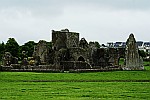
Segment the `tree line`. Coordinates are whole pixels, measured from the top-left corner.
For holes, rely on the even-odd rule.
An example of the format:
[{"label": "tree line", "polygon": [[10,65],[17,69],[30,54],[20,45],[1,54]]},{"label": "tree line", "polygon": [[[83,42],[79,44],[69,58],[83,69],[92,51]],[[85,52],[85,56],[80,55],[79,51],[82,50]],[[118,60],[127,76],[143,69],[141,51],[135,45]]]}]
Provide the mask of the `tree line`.
[{"label": "tree line", "polygon": [[20,60],[24,59],[23,58],[22,56],[23,56],[22,52],[25,51],[27,57],[31,57],[34,51],[34,46],[38,43],[36,43],[33,41],[28,41],[28,42],[23,44],[23,45],[20,46],[14,38],[9,38],[7,42],[5,44],[4,42],[0,43],[0,60],[1,62],[4,53],[6,52],[10,52],[12,55],[12,56],[16,57]]}]

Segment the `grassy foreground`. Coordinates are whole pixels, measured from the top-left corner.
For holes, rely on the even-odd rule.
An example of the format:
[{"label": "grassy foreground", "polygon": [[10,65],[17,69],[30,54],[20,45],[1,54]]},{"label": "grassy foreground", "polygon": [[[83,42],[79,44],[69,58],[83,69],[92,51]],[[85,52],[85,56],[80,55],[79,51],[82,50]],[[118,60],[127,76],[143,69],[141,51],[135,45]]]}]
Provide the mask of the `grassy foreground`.
[{"label": "grassy foreground", "polygon": [[132,100],[150,99],[150,67],[148,66],[147,66],[145,71],[121,71],[107,72],[85,73],[45,73],[23,72],[0,72],[0,100],[67,100],[86,100],[109,99],[120,100],[124,99],[127,100],[134,99]]}]

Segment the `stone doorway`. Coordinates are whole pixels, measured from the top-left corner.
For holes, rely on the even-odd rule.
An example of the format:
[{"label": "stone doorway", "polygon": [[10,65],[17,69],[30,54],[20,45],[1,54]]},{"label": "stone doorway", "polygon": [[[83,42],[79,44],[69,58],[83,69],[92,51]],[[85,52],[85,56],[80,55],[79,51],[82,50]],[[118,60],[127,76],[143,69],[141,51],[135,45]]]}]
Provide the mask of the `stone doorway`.
[{"label": "stone doorway", "polygon": [[81,55],[78,59],[78,61],[82,61],[85,62],[85,60]]}]

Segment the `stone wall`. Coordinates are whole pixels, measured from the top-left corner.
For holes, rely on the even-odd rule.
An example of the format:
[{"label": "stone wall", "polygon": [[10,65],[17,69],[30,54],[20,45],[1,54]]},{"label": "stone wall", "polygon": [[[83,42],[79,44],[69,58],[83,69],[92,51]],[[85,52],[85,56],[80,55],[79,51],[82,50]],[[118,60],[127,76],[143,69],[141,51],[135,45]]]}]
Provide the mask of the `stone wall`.
[{"label": "stone wall", "polygon": [[142,57],[139,56],[139,52],[138,48],[136,44],[136,41],[133,34],[130,34],[129,38],[127,39],[126,46],[126,58],[125,56],[126,64],[124,70],[143,70],[144,69],[143,64],[143,62]]},{"label": "stone wall", "polygon": [[80,61],[65,61],[61,62],[61,69],[65,71],[73,70],[80,69],[91,69],[91,65],[86,62]]},{"label": "stone wall", "polygon": [[79,33],[73,32],[68,32],[70,31],[66,29],[62,31],[56,31],[52,30],[52,41],[54,50],[58,50],[62,48],[65,48],[78,47],[79,43]]},{"label": "stone wall", "polygon": [[35,47],[34,54],[33,52],[33,57],[34,57],[36,62],[40,64],[42,63],[45,64],[43,63],[47,64],[48,64],[49,60],[49,49],[46,41],[42,40],[41,39]]},{"label": "stone wall", "polygon": [[93,61],[92,59],[93,63],[92,61],[93,66],[105,67],[108,66],[119,66],[119,58],[121,57],[125,57],[125,48],[119,48],[121,49],[115,48],[101,48],[97,49],[97,50],[93,52],[92,57]]}]

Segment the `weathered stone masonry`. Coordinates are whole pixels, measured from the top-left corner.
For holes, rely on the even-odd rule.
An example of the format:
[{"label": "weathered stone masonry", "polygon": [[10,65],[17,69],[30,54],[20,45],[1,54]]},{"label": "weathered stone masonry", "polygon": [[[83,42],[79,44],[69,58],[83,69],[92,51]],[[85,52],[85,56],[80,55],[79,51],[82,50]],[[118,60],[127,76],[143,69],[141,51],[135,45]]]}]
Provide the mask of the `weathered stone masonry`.
[{"label": "weathered stone masonry", "polygon": [[[17,65],[13,63],[9,63],[9,65],[6,64],[6,62],[12,61],[11,58],[12,58],[10,53],[10,58],[9,57],[5,57],[4,62],[5,62],[2,68],[0,68],[4,71],[5,70],[5,66],[12,66],[8,70],[35,71],[62,71],[83,70],[88,71],[86,70],[91,71],[114,70],[142,70],[144,69],[142,61],[142,59],[139,55],[138,48],[137,48],[135,39],[133,34],[130,34],[130,35],[126,43],[126,48],[98,48],[96,46],[93,42],[88,43],[85,38],[81,38],[81,40],[79,40],[79,33],[73,32],[71,32],[67,29],[65,29],[60,31],[56,31],[52,30],[52,48],[48,47],[48,42],[44,41],[45,40],[40,40],[38,44],[35,46],[33,56],[34,62],[34,66],[30,65],[23,67],[26,63],[21,65]],[[119,64],[119,59],[124,57],[125,61],[125,65],[121,66]],[[27,62],[26,59],[24,60]]]}]

